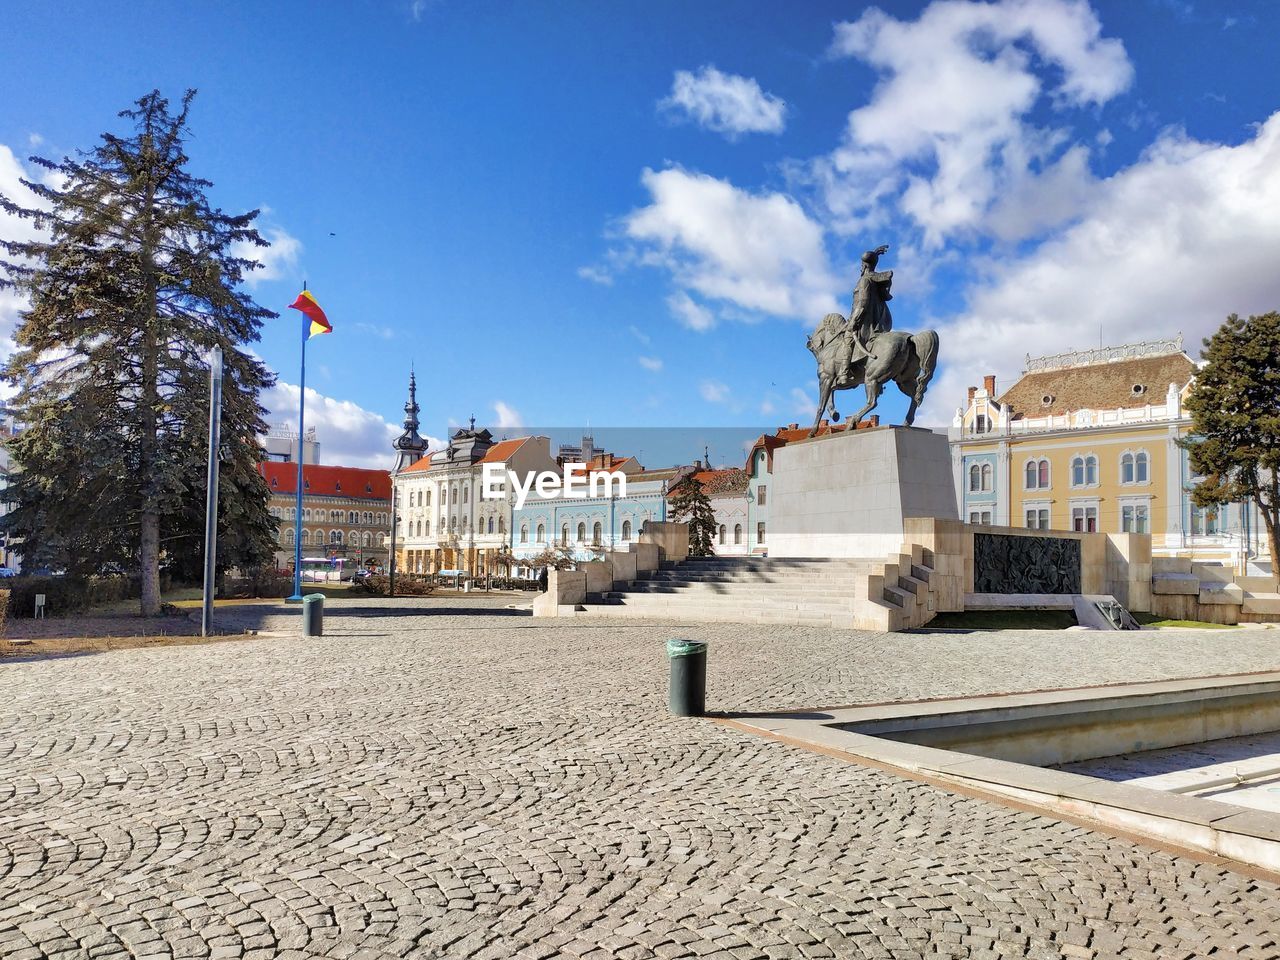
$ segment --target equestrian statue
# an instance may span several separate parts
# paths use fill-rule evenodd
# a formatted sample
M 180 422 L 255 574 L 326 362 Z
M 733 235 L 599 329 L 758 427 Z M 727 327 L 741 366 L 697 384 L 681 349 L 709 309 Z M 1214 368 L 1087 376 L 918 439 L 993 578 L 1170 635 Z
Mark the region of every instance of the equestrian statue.
M 877 271 L 879 259 L 889 248 L 886 244 L 861 255 L 861 272 L 853 292 L 851 311 L 849 319 L 838 313 L 827 314 L 806 343 L 817 360 L 820 400 L 811 436 L 815 435 L 830 405 L 832 422 L 841 419 L 834 405 L 834 391 L 865 385 L 867 403 L 850 421 L 855 425 L 876 406 L 883 386 L 892 380 L 911 400 L 904 424 L 911 425 L 936 368 L 939 335 L 931 329 L 915 334 L 892 330 L 892 319 L 887 303 L 891 298 L 892 271 Z

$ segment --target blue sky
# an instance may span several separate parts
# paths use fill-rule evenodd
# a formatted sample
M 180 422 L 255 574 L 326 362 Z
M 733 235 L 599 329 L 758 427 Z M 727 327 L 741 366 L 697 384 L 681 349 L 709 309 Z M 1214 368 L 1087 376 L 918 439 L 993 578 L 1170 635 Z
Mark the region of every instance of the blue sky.
M 254 296 L 281 311 L 306 279 L 335 324 L 335 334 L 312 342 L 309 406 L 331 460 L 376 463 L 399 416 L 410 361 L 418 373 L 425 431 L 437 437 L 469 416 L 511 435 L 523 425 L 772 426 L 812 416 L 816 377 L 803 337 L 827 309 L 846 310 L 860 252 L 889 242 L 897 326 L 940 330 L 943 363 L 924 412 L 929 423 L 947 423 L 966 386 L 992 371 L 1008 384 L 1026 355 L 1184 332 L 1195 342 L 1228 314 L 1280 309 L 1280 57 L 1280 5 L 1263 2 L 1002 0 L 996 3 L 481 3 L 370 0 L 327 4 L 3 3 L 10 43 L 0 66 L 0 190 L 9 190 L 26 157 L 88 147 L 130 101 L 155 86 L 174 97 L 196 86 L 191 168 L 215 182 L 214 199 L 228 209 L 263 207 L 262 228 L 277 241 Z M 265 331 L 260 351 L 283 381 L 268 399 L 277 419 L 289 418 L 297 375 L 296 320 L 287 314 Z M 898 417 L 904 405 L 891 388 L 880 412 Z M 11 331 L 17 305 L 0 303 L 0 325 Z

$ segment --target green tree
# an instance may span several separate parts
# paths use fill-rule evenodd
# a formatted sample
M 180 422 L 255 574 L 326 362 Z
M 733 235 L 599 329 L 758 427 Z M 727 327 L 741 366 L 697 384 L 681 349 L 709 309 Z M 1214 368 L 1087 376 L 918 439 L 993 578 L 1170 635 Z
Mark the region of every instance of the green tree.
M 695 557 L 714 556 L 713 540 L 716 529 L 714 512 L 702 484 L 693 474 L 688 474 L 668 493 L 668 502 L 676 521 L 687 520 L 689 531 L 689 555 Z
M 1280 313 L 1272 312 L 1243 320 L 1233 313 L 1216 333 L 1204 342 L 1204 362 L 1186 402 L 1192 419 L 1192 436 L 1183 442 L 1193 470 L 1205 478 L 1190 490 L 1193 503 L 1203 507 L 1253 501 L 1258 507 L 1268 534 L 1273 576 L 1280 585 L 1276 532 L 1280 523 Z
M 0 194 L 0 207 L 34 225 L 37 240 L 0 239 L 0 285 L 28 298 L 4 376 L 15 386 L 14 413 L 25 429 L 10 447 L 19 468 L 10 489 L 16 505 L 5 525 L 34 557 L 59 558 L 73 572 L 119 566 L 139 572 L 142 614 L 153 615 L 160 609 L 159 572 L 162 560 L 185 572 L 198 567 L 202 541 L 208 402 L 207 352 L 219 344 L 225 356 L 220 497 L 222 564 L 252 566 L 269 559 L 275 526 L 267 507 L 269 492 L 257 472 L 259 434 L 265 426 L 258 393 L 274 381 L 270 371 L 240 346 L 258 340 L 262 321 L 277 315 L 259 306 L 239 288 L 247 272 L 257 266 L 244 252 L 267 245 L 252 226 L 258 211 L 233 215 L 211 206 L 205 194 L 211 184 L 188 173 L 184 143 L 193 91 L 187 91 L 177 111 L 155 90 L 120 115 L 132 128 L 122 136 L 107 132 L 93 151 L 59 161 L 31 158 L 48 174 L 24 184 L 38 199 L 30 208 Z

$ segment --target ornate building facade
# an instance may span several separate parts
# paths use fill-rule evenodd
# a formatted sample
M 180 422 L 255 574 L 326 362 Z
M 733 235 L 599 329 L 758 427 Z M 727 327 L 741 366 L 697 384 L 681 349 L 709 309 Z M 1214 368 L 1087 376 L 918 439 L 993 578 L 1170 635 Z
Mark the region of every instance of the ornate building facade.
M 997 392 L 995 376 L 985 376 L 982 387 L 970 387 L 964 408 L 958 409 L 949 433 L 957 498 L 962 518 L 971 522 L 1045 529 L 1151 533 L 1155 552 L 1239 563 L 1267 548 L 1256 507 L 1240 503 L 1209 510 L 1193 506 L 1188 492 L 1198 481 L 1179 442 L 1191 433 L 1191 421 L 1182 404 L 1198 371 L 1180 337 L 1028 359 L 1022 376 L 1008 390 Z
M 303 464 L 302 554 L 304 559 L 340 557 L 352 561 L 361 568 L 384 567 L 388 558 L 388 540 L 390 532 L 391 483 L 388 471 L 350 467 Z M 264 461 L 258 467 L 270 490 L 269 511 L 278 522 L 276 568 L 292 569 L 295 549 L 297 467 L 295 463 Z

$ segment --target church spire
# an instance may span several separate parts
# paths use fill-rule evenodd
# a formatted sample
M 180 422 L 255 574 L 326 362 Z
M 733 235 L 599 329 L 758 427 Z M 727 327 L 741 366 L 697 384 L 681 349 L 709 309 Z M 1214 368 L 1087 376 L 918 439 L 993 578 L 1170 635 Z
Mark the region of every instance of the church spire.
M 405 404 L 404 432 L 392 444 L 397 453 L 396 463 L 393 472 L 397 473 L 418 460 L 426 453 L 427 443 L 419 434 L 419 416 L 420 408 L 416 400 L 416 376 L 411 366 L 409 382 L 408 398 Z

